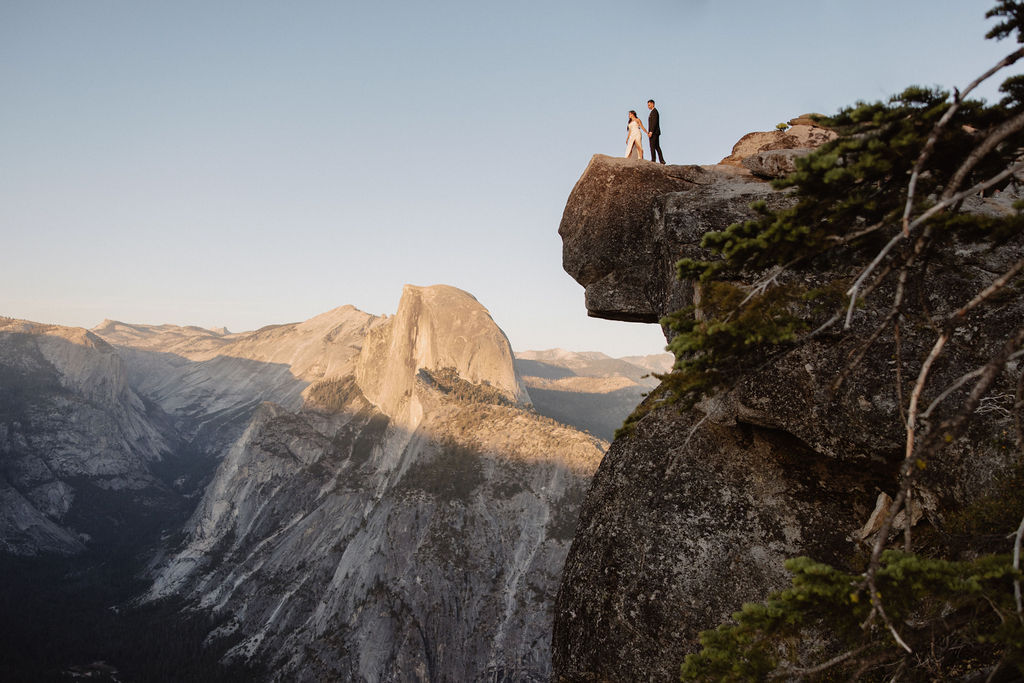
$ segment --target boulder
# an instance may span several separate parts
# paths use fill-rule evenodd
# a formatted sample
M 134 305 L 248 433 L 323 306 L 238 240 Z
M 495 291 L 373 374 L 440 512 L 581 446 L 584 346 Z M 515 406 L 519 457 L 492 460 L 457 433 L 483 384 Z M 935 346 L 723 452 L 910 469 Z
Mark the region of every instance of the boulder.
M 742 166 L 748 169 L 754 175 L 761 178 L 770 179 L 785 177 L 796 170 L 796 159 L 808 154 L 813 150 L 807 149 L 785 149 L 781 150 L 770 150 L 757 153 L 745 158 L 741 162 Z
M 785 131 L 752 132 L 742 137 L 734 146 L 730 155 L 722 159 L 721 164 L 734 165 L 740 165 L 744 159 L 763 151 L 794 149 L 813 149 L 835 138 L 836 132 L 823 127 L 804 124 L 802 118 L 793 120 L 798 122 Z

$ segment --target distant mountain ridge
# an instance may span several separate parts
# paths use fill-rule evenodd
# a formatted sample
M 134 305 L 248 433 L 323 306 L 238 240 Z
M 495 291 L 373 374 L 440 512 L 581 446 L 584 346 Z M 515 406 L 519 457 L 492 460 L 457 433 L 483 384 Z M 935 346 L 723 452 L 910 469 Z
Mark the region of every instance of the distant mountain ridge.
M 131 387 L 124 361 L 112 346 L 90 331 L 5 318 L 0 319 L 0 550 L 16 555 L 80 553 L 92 537 L 110 532 L 98 525 L 90 499 L 116 493 L 131 507 L 175 506 L 178 495 L 157 473 L 157 466 L 173 466 L 175 442 L 163 425 L 164 415 Z M 135 515 L 126 509 L 114 515 L 115 524 L 125 524 Z
M 660 383 L 653 373 L 663 374 L 670 370 L 674 359 L 669 353 L 615 359 L 601 352 L 575 352 L 562 349 L 551 349 L 542 351 L 524 351 L 516 353 L 516 369 L 522 377 L 539 412 L 562 422 L 590 432 L 606 440 L 611 440 L 615 431 L 649 391 Z
M 229 450 L 187 528 L 187 540 L 159 570 L 148 599 L 182 596 L 197 608 L 230 620 L 213 638 L 232 638 L 227 658 L 278 663 L 275 677 L 291 680 L 544 680 L 551 674 L 547 641 L 555 589 L 575 521 L 575 511 L 606 444 L 536 414 L 515 371 L 509 342 L 477 300 L 454 287 L 405 287 L 396 315 L 367 321 L 348 316 L 325 333 L 335 343 L 358 329 L 364 336 L 360 350 L 304 389 L 304 404 L 296 410 L 265 402 Z
M 185 509 L 199 501 L 175 544 L 156 552 L 154 529 L 118 538 L 155 565 L 148 601 L 187 605 L 221 624 L 205 640 L 228 661 L 276 665 L 277 676 L 293 680 L 546 680 L 550 673 L 548 638 L 555 589 L 584 493 L 608 443 L 569 427 L 573 401 L 637 398 L 646 368 L 593 353 L 526 352 L 517 360 L 505 335 L 477 299 L 451 286 L 405 287 L 396 314 L 378 317 L 345 305 L 305 321 L 234 333 L 191 326 L 143 325 L 106 320 L 91 331 L 0 319 L 0 529 L 3 553 L 75 553 L 108 541 L 81 531 L 105 517 L 100 502 L 78 515 L 66 502 L 94 488 L 119 483 L 104 506 L 134 500 L 172 532 Z M 55 474 L 32 478 L 35 443 L 73 441 L 78 469 L 105 462 L 103 453 L 122 452 L 118 469 L 65 477 L 55 462 L 46 466 Z M 35 441 L 17 447 L 25 424 L 32 424 Z M 120 451 L 103 451 L 116 433 L 125 438 Z M 622 421 L 619 415 L 589 431 L 611 430 Z

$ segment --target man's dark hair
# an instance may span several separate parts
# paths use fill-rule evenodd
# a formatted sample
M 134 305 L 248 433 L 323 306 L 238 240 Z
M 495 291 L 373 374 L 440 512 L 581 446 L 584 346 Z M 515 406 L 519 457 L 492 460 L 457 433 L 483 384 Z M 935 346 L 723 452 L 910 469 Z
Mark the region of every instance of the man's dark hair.
M 655 104 L 655 101 L 653 99 L 649 99 L 648 102 L 648 103 Z

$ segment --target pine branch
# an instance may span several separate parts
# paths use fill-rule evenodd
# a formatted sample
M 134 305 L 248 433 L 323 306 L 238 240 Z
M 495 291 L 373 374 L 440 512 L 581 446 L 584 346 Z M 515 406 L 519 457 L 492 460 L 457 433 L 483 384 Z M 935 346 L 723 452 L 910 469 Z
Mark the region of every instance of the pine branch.
M 934 127 L 915 163 L 908 186 L 908 194 L 901 223 L 903 236 L 909 236 L 910 228 L 909 219 L 914 207 L 916 196 L 916 186 L 922 170 L 937 142 L 939 136 L 948 124 L 966 96 L 987 79 L 1002 69 L 1015 63 L 1024 56 L 1024 47 L 1004 57 L 996 64 L 973 81 L 961 92 L 957 92 L 953 102 Z
M 969 154 L 949 182 L 943 193 L 943 199 L 951 196 L 959 187 L 969 172 L 991 151 L 1008 136 L 1024 128 L 1024 111 L 1003 123 L 990 133 L 988 137 Z

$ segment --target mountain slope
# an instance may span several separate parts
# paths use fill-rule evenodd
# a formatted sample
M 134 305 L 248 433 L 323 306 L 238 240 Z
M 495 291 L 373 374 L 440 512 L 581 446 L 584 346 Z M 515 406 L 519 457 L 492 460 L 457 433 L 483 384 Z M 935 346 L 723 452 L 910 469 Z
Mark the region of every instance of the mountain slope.
M 107 320 L 92 330 L 95 334 L 116 347 L 125 360 L 131 385 L 174 417 L 176 429 L 194 448 L 215 455 L 222 453 L 239 435 L 261 401 L 270 401 L 295 409 L 303 404 L 302 393 L 311 383 L 327 376 L 339 376 L 352 372 L 364 335 L 380 319 L 349 306 L 343 306 L 303 322 L 268 326 L 252 332 L 225 334 L 196 327 L 134 325 Z
M 0 317 L 0 550 L 17 555 L 81 553 L 90 537 L 118 533 L 111 527 L 128 523 L 135 513 L 129 510 L 137 506 L 153 512 L 162 506 L 175 507 L 177 495 L 154 473 L 174 467 L 173 445 L 161 425 L 164 418 L 156 407 L 142 399 L 128 384 L 124 363 L 111 346 L 84 329 L 40 324 Z M 118 510 L 97 509 L 93 502 L 98 497 L 118 499 Z
M 534 413 L 515 370 L 508 341 L 475 298 L 451 287 L 406 287 L 396 315 L 373 324 L 351 372 L 323 376 L 305 390 L 305 403 L 299 410 L 264 402 L 226 456 L 189 524 L 186 542 L 160 568 L 148 598 L 183 597 L 196 608 L 229 620 L 212 638 L 239 638 L 228 659 L 274 662 L 274 677 L 281 680 L 546 680 L 550 673 L 549 636 L 554 595 L 582 496 L 606 444 Z
M 588 431 L 603 439 L 610 440 L 616 430 L 650 390 L 658 385 L 658 380 L 652 376 L 652 372 L 668 372 L 673 360 L 671 354 L 616 359 L 599 352 L 574 352 L 560 349 L 541 351 L 523 351 L 516 354 L 515 366 L 529 390 L 536 410 L 542 414 L 574 427 Z

